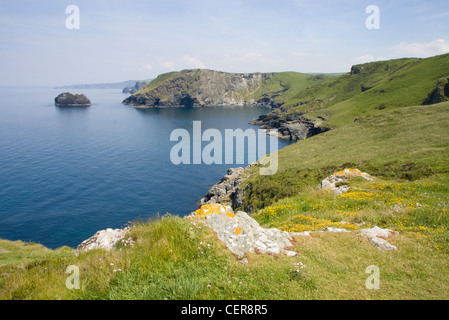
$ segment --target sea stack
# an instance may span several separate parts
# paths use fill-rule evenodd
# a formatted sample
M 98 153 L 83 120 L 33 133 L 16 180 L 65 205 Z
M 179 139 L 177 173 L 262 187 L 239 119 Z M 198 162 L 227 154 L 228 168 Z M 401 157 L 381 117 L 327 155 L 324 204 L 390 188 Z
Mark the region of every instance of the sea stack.
M 55 105 L 59 107 L 59 106 L 64 107 L 68 106 L 69 107 L 87 107 L 91 105 L 91 103 L 89 99 L 83 94 L 72 94 L 68 92 L 66 92 L 58 95 L 55 99 Z

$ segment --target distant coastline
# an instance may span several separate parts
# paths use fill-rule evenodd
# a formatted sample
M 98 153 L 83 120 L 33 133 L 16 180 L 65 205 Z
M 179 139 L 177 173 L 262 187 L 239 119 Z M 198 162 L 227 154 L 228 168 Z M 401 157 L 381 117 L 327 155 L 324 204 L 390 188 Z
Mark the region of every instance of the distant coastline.
M 124 81 L 116 83 L 107 83 L 85 84 L 81 84 L 67 85 L 53 87 L 56 89 L 122 89 L 125 87 L 134 86 L 134 84 L 139 80 L 126 80 L 128 81 Z

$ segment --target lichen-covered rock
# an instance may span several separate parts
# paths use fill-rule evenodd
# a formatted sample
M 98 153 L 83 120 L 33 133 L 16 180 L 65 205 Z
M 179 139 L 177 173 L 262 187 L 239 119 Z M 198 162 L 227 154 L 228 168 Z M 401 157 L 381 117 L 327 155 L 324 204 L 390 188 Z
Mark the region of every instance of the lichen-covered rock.
M 241 211 L 234 213 L 231 208 L 218 204 L 202 205 L 202 207 L 191 215 L 203 219 L 205 224 L 216 232 L 218 238 L 223 241 L 228 249 L 240 259 L 244 257 L 246 253 L 253 251 L 263 254 L 279 254 L 284 253 L 290 256 L 295 256 L 297 253 L 286 249 L 292 246 L 290 233 L 275 228 L 267 229 L 261 227 L 258 223 L 245 212 Z
M 337 186 L 337 183 L 342 182 L 351 177 L 360 177 L 364 178 L 368 180 L 373 180 L 373 178 L 367 173 L 362 172 L 358 169 L 346 168 L 346 169 L 336 172 L 323 180 L 319 186 L 323 189 L 332 190 L 336 194 L 341 194 L 349 191 L 349 186 L 345 185 Z
M 386 240 L 385 239 L 389 237 L 391 234 L 396 233 L 395 231 L 388 229 L 383 229 L 376 226 L 372 228 L 364 229 L 360 230 L 360 234 L 361 234 L 368 238 L 368 239 L 374 246 L 380 250 L 397 250 L 397 247 L 391 244 Z
M 119 241 L 125 238 L 126 235 L 130 228 L 117 229 L 113 229 L 109 228 L 107 229 L 98 231 L 91 237 L 85 240 L 77 247 L 76 252 L 86 252 L 90 250 L 97 249 L 104 249 L 108 251 L 113 249 Z
M 66 106 L 71 107 L 86 107 L 91 105 L 91 103 L 89 99 L 83 94 L 72 94 L 68 92 L 66 92 L 58 95 L 55 99 L 55 105 L 58 106 L 62 107 Z

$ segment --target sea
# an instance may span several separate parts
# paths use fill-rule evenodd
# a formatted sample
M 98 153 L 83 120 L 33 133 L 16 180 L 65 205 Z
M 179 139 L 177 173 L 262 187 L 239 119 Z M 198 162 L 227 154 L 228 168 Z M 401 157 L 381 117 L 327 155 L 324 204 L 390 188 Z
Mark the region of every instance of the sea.
M 107 228 L 121 228 L 133 223 L 166 214 L 185 216 L 198 208 L 198 202 L 214 184 L 218 182 L 231 167 L 244 167 L 249 164 L 247 153 L 244 158 L 244 163 L 205 164 L 203 160 L 200 164 L 186 163 L 174 164 L 170 155 L 173 148 L 181 142 L 169 139 L 175 129 L 185 129 L 193 137 L 193 123 L 200 120 L 201 130 L 216 129 L 225 136 L 225 129 L 259 130 L 247 122 L 270 111 L 267 107 L 247 106 L 237 107 L 179 108 L 162 108 L 138 109 L 121 103 L 128 96 L 117 89 L 103 89 L 63 90 L 50 87 L 5 87 L 0 87 L 0 197 L 0 239 L 39 243 L 53 249 L 63 246 L 75 247 L 98 231 Z M 84 93 L 93 104 L 89 107 L 55 107 L 54 98 L 65 90 L 74 93 Z M 292 143 L 267 135 L 267 154 Z M 254 146 L 246 145 L 245 152 L 250 152 Z M 203 141 L 201 147 L 205 147 L 209 142 Z

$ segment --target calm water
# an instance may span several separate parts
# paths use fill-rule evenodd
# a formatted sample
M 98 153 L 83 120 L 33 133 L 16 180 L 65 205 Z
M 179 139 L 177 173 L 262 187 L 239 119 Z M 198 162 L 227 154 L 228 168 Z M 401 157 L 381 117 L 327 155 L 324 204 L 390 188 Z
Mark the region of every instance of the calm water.
M 22 87 L 0 87 L 0 199 L 0 238 L 38 242 L 51 248 L 67 245 L 74 247 L 100 229 L 122 227 L 131 221 L 169 212 L 176 215 L 183 216 L 196 209 L 198 200 L 225 174 L 228 168 L 246 165 L 173 165 L 170 160 L 170 150 L 177 142 L 170 142 L 170 133 L 177 128 L 184 128 L 191 132 L 193 120 L 201 120 L 203 131 L 208 128 L 216 128 L 220 130 L 239 128 L 244 129 L 257 127 L 248 125 L 248 121 L 269 111 L 265 108 L 249 107 L 190 109 L 173 108 L 140 110 L 120 104 L 126 96 L 118 90 L 82 90 L 94 104 L 88 108 L 58 108 L 53 105 L 54 98 L 62 91 L 50 88 Z M 279 149 L 289 142 L 279 141 Z M 69 91 L 73 93 L 80 93 L 76 90 Z

